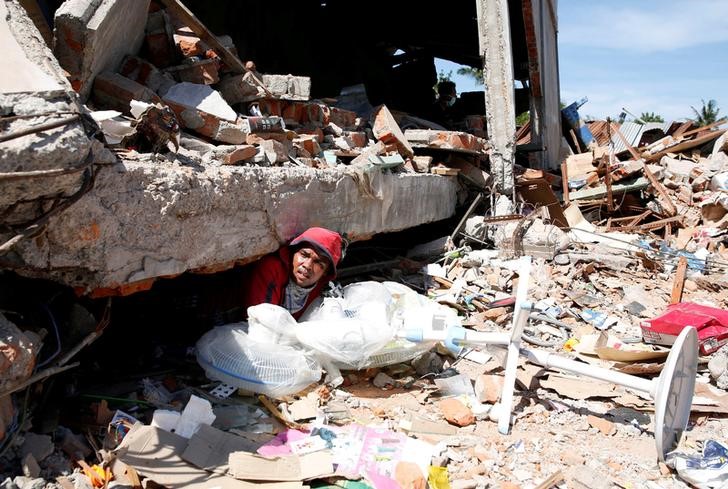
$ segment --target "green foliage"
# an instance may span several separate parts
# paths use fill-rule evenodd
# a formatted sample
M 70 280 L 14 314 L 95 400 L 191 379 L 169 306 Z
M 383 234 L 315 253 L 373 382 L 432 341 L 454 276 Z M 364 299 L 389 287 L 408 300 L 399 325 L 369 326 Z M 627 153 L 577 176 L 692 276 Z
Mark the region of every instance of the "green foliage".
M 705 126 L 717 121 L 720 110 L 717 106 L 717 102 L 713 99 L 710 99 L 706 104 L 705 100 L 701 99 L 702 107 L 699 112 L 695 107 L 691 106 L 691 107 L 696 117 L 692 120 L 699 126 Z
M 516 126 L 522 126 L 529 122 L 530 118 L 530 111 L 524 111 L 516 117 Z
M 446 73 L 445 72 L 441 70 L 438 74 L 438 79 L 437 83 L 439 84 L 440 82 L 447 81 L 452 81 L 452 78 L 453 74 L 452 70 Z
M 639 119 L 646 123 L 649 122 L 656 122 L 663 123 L 664 121 L 663 117 L 660 115 L 653 112 L 642 112 L 640 116 L 639 115 Z
M 457 70 L 457 74 L 470 77 L 474 79 L 477 82 L 483 84 L 483 71 L 484 70 L 470 67 L 462 67 Z

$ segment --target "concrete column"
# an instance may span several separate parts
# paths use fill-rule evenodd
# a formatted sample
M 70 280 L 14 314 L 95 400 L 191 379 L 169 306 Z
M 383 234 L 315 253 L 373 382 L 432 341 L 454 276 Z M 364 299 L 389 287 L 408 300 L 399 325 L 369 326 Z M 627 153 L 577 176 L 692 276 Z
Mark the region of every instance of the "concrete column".
M 480 49 L 483 59 L 486 112 L 489 139 L 492 148 L 490 157 L 491 169 L 499 192 L 506 194 L 513 192 L 514 184 L 515 120 L 514 82 L 509 13 L 507 0 L 476 0 Z

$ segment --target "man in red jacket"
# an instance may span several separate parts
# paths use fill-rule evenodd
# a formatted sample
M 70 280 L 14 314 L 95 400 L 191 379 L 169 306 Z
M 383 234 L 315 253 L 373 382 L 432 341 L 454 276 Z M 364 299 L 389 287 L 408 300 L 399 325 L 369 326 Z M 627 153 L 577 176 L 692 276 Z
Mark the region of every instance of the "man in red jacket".
M 337 232 L 313 226 L 297 237 L 287 246 L 281 247 L 277 252 L 265 256 L 252 267 L 244 291 L 243 304 L 245 308 L 262 303 L 270 303 L 284 307 L 298 320 L 310 303 L 319 296 L 327 283 L 335 278 L 336 268 L 342 258 L 342 238 Z

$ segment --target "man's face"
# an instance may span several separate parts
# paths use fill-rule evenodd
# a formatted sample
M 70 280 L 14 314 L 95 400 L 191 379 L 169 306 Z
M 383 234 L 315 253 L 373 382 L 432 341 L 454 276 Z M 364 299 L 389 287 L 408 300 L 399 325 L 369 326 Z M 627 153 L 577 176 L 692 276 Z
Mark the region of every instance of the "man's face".
M 310 247 L 304 247 L 299 249 L 294 253 L 292 263 L 292 277 L 297 285 L 307 288 L 317 283 L 324 275 L 328 268 L 328 262 L 326 258 L 322 256 L 314 249 Z

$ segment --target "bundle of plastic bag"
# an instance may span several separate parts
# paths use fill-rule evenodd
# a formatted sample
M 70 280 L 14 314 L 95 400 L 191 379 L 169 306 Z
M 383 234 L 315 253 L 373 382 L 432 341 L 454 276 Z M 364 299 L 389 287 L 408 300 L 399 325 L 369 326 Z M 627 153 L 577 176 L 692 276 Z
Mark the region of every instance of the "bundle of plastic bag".
M 339 368 L 359 369 L 370 367 L 379 367 L 411 360 L 434 346 L 434 342 L 413 343 L 395 336 L 400 328 L 443 328 L 460 323 L 456 312 L 421 295 L 404 285 L 393 282 L 360 282 L 345 287 L 341 298 L 318 298 L 308 309 L 299 323 L 282 307 L 270 304 L 262 304 L 248 308 L 249 323 L 241 323 L 215 328 L 200 339 L 197 345 L 198 362 L 202 365 L 209 377 L 240 388 L 277 397 L 297 392 L 320 379 L 322 367 L 328 372 L 330 381 L 336 383 L 342 381 Z
M 209 378 L 243 389 L 276 397 L 292 394 L 300 391 L 310 384 L 319 380 L 322 373 L 321 366 L 315 355 L 303 348 L 266 341 L 256 340 L 246 333 L 247 326 L 244 322 L 215 328 L 203 335 L 196 345 L 198 363 L 202 366 Z
M 391 295 L 382 284 L 375 282 L 361 282 L 344 287 L 344 298 L 328 298 L 319 302 L 307 312 L 296 330 L 296 337 L 300 343 L 328 359 L 356 368 L 364 368 L 370 357 L 384 347 L 394 336 L 395 330 L 390 323 L 390 315 Z

